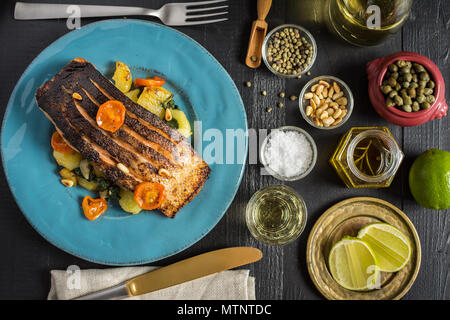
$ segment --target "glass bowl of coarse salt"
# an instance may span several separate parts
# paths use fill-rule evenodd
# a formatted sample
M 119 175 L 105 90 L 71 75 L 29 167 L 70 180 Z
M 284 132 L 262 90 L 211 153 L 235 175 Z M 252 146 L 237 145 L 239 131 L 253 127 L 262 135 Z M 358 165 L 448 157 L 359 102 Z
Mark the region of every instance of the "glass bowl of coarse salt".
M 304 130 L 300 128 L 292 126 L 286 126 L 272 130 L 270 134 L 264 140 L 260 150 L 260 159 L 267 172 L 277 179 L 284 181 L 293 181 L 301 179 L 307 176 L 312 170 L 315 165 L 317 158 L 317 147 L 312 137 Z

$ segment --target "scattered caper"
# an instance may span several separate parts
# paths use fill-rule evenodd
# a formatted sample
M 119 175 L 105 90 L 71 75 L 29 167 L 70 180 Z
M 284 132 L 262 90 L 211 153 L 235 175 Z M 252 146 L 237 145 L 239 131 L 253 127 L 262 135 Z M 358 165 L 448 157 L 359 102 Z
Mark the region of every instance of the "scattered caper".
M 261 93 L 264 97 L 265 96 L 267 95 L 267 91 L 266 90 L 262 90 Z
M 285 105 L 283 103 L 279 102 L 278 105 L 279 108 L 281 108 Z
M 291 97 L 290 95 L 290 100 L 293 101 L 294 101 L 298 98 L 294 95 L 292 95 Z
M 284 92 L 280 92 L 279 95 L 279 97 L 284 98 L 285 97 L 285 93 Z
M 271 106 L 270 108 L 269 106 L 266 110 L 267 112 L 271 112 L 272 110 Z
M 248 87 L 251 87 L 251 82 L 248 81 L 244 84 Z

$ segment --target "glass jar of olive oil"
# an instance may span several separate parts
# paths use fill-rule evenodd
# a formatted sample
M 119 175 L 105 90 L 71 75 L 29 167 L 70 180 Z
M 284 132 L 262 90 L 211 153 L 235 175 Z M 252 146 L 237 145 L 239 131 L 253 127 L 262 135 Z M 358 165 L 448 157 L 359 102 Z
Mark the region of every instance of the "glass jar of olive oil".
M 404 157 L 403 153 L 387 127 L 354 127 L 347 132 L 341 139 L 335 152 L 329 161 L 348 188 L 370 188 L 389 187 Z
M 282 185 L 272 185 L 256 192 L 251 198 L 246 208 L 246 222 L 250 232 L 256 239 L 262 242 L 273 245 L 282 245 L 294 241 L 302 232 L 306 223 L 307 211 L 305 203 L 301 196 L 292 188 Z
M 398 31 L 406 20 L 410 12 L 412 0 L 328 0 L 328 17 L 327 21 L 329 29 L 348 42 L 354 45 L 361 46 L 370 46 L 379 44 L 391 35 Z

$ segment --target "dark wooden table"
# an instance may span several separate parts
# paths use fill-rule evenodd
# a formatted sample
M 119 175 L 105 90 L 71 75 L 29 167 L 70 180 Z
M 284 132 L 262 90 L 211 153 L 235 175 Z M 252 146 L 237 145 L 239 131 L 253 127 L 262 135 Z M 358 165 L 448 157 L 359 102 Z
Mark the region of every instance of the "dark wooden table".
M 256 19 L 256 1 L 230 0 L 229 19 L 226 23 L 178 28 L 204 46 L 227 70 L 239 89 L 246 108 L 249 128 L 270 129 L 286 125 L 295 125 L 307 130 L 316 141 L 319 152 L 317 165 L 308 177 L 300 181 L 287 184 L 295 188 L 304 197 L 308 207 L 308 221 L 305 231 L 296 242 L 282 247 L 268 246 L 255 241 L 247 230 L 244 219 L 245 206 L 251 195 L 262 187 L 280 182 L 269 176 L 260 176 L 260 165 L 248 164 L 239 190 L 230 208 L 215 228 L 206 236 L 187 250 L 152 265 L 163 265 L 203 252 L 228 246 L 247 245 L 260 248 L 264 255 L 263 260 L 249 267 L 256 278 L 256 299 L 322 299 L 311 281 L 305 263 L 306 242 L 308 234 L 318 217 L 329 207 L 339 201 L 356 196 L 373 196 L 389 201 L 403 210 L 416 226 L 422 244 L 422 266 L 416 281 L 404 299 L 450 299 L 450 216 L 448 211 L 426 210 L 415 203 L 409 191 L 408 182 L 408 171 L 415 157 L 429 148 L 450 149 L 450 116 L 416 127 L 404 128 L 388 123 L 373 110 L 368 99 L 365 66 L 368 61 L 399 51 L 407 50 L 426 55 L 438 65 L 447 84 L 450 83 L 450 1 L 416 1 L 409 19 L 401 30 L 393 38 L 379 46 L 368 48 L 356 48 L 335 39 L 321 23 L 320 8 L 325 0 L 274 0 L 268 18 L 269 28 L 285 23 L 298 23 L 310 29 L 318 43 L 318 56 L 310 76 L 326 74 L 338 76 L 348 83 L 355 97 L 355 105 L 352 117 L 344 126 L 332 131 L 322 131 L 312 128 L 302 119 L 296 103 L 286 99 L 284 109 L 275 108 L 280 99 L 277 94 L 283 90 L 288 95 L 298 95 L 302 87 L 310 77 L 305 76 L 301 79 L 285 80 L 272 75 L 264 66 L 256 70 L 249 69 L 243 64 L 252 20 Z M 14 200 L 5 179 L 4 172 L 0 169 L 0 299 L 45 299 L 49 289 L 49 270 L 54 269 L 65 269 L 70 265 L 77 265 L 81 268 L 105 268 L 69 255 L 47 242 L 29 225 Z M 340 137 L 352 126 L 388 126 L 407 156 L 390 188 L 349 190 L 345 187 L 328 163 Z M 1 70 L 0 75 L 0 105 L 2 118 L 10 95 L 21 74 L 36 55 L 58 38 L 68 32 L 65 20 L 43 21 L 14 21 L 13 16 L 14 1 L 2 1 L 0 5 L 0 37 L 2 44 L 0 51 Z M 80 3 L 157 7 L 166 1 L 85 0 Z M 40 1 L 44 2 L 75 3 L 79 1 Z M 99 19 L 84 19 L 82 25 L 90 23 Z M 274 107 L 271 113 L 264 112 L 267 106 Z M 244 86 L 246 81 L 252 81 L 251 89 Z M 260 90 L 267 90 L 268 96 L 261 96 Z

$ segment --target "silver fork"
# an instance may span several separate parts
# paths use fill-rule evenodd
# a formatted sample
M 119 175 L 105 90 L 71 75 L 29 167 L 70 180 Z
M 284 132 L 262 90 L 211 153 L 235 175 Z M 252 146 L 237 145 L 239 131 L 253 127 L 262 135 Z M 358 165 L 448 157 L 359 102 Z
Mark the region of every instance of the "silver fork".
M 135 15 L 144 16 L 153 16 L 159 18 L 164 24 L 172 26 L 179 26 L 194 25 L 219 22 L 227 20 L 227 18 L 222 18 L 206 20 L 197 20 L 193 21 L 190 19 L 200 19 L 227 14 L 227 11 L 201 14 L 202 11 L 206 11 L 224 9 L 229 5 L 214 6 L 216 7 L 209 6 L 213 4 L 228 1 L 226 0 L 215 0 L 211 1 L 203 1 L 184 3 L 167 3 L 157 10 L 139 7 L 115 6 L 85 5 L 54 4 L 40 3 L 31 3 L 17 2 L 15 8 L 14 18 L 18 20 L 28 20 L 51 19 L 75 17 L 76 14 L 80 14 L 76 17 L 100 17 L 123 16 L 131 16 Z M 193 6 L 208 6 L 208 7 L 189 9 Z

